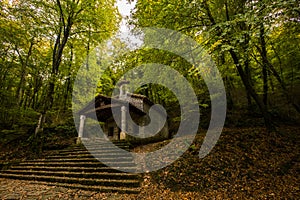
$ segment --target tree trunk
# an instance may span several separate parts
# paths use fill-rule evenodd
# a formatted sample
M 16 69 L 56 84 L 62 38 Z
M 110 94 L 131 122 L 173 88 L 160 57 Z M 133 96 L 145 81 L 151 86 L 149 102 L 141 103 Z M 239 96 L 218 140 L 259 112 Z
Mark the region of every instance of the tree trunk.
M 263 102 L 258 96 L 257 94 L 248 80 L 246 75 L 242 67 L 239 62 L 239 60 L 236 54 L 233 50 L 229 50 L 229 51 L 240 76 L 245 87 L 247 92 L 249 93 L 254 100 L 258 106 L 263 116 L 266 127 L 269 131 L 273 131 L 274 129 L 271 118 L 268 112 L 267 108 Z
M 268 106 L 268 79 L 267 62 L 267 54 L 265 38 L 265 30 L 263 22 L 260 26 L 260 37 L 261 49 L 262 63 L 263 85 L 263 101 L 266 107 Z
M 227 75 L 225 78 L 225 84 L 227 89 L 227 93 L 226 98 L 227 96 L 227 106 L 228 110 L 233 110 L 234 105 L 231 90 L 232 92 L 232 88 L 233 89 L 231 84 L 230 79 Z
M 268 68 L 272 73 L 273 75 L 279 83 L 288 102 L 289 103 L 291 104 L 298 113 L 300 113 L 300 107 L 293 99 L 289 93 L 286 86 L 284 82 L 277 71 L 276 70 L 274 66 L 270 63 L 267 57 L 265 57 L 265 63 Z M 256 47 L 261 55 L 263 56 L 262 48 L 261 50 L 257 45 Z
M 259 97 L 258 96 L 253 87 L 249 81 L 239 61 L 238 57 L 233 49 L 230 49 L 229 52 L 232 58 L 240 76 L 244 85 L 246 89 L 247 93 L 249 93 L 254 100 L 258 106 L 263 116 L 266 128 L 270 131 L 274 130 L 274 126 L 273 126 L 271 118 L 266 107 Z M 206 9 L 208 18 L 210 21 L 212 25 L 216 25 L 216 22 L 210 10 L 207 0 L 205 0 L 204 2 L 203 0 L 204 9 Z M 222 31 L 220 27 L 216 28 L 217 34 L 220 38 L 222 35 Z M 228 45 L 230 45 L 230 41 L 226 41 Z
M 57 5 L 59 9 L 59 18 L 60 22 L 59 27 L 57 34 L 56 40 L 54 46 L 52 57 L 52 69 L 49 82 L 49 86 L 45 101 L 43 110 L 42 115 L 44 115 L 45 116 L 48 111 L 53 107 L 54 98 L 55 86 L 58 74 L 59 74 L 59 67 L 61 63 L 63 52 L 69 38 L 73 24 L 73 20 L 75 13 L 73 12 L 68 13 L 67 19 L 64 17 L 66 17 L 61 4 L 60 0 L 56 0 Z M 44 125 L 44 121 L 42 121 L 42 122 L 39 129 L 43 130 L 42 129 Z
M 67 80 L 66 81 L 66 89 L 64 95 L 63 110 L 66 111 L 67 109 L 68 99 L 69 95 L 71 92 L 71 73 L 73 58 L 73 46 L 71 45 L 70 55 L 70 59 L 69 62 L 70 62 L 68 71 L 69 71 Z
M 26 56 L 25 60 L 23 59 L 21 54 L 19 52 L 17 48 L 16 49 L 16 50 L 19 55 L 20 60 L 21 64 L 21 73 L 20 80 L 18 86 L 16 90 L 16 97 L 18 100 L 18 106 L 20 106 L 22 105 L 24 92 L 23 86 L 26 78 L 27 70 L 26 70 L 29 60 L 30 56 L 31 56 L 34 44 L 34 38 L 32 38 L 30 42 L 30 46 Z
M 53 105 L 53 98 L 56 80 L 59 72 L 59 66 L 60 66 L 63 53 L 63 51 L 68 41 L 71 31 L 73 24 L 72 18 L 74 17 L 74 13 L 69 15 L 66 22 L 65 21 L 64 14 L 59 0 L 57 0 L 57 4 L 60 10 L 60 25 L 56 40 L 54 47 L 52 59 L 52 70 L 50 80 L 49 88 L 47 98 L 47 100 L 44 111 L 45 112 L 49 109 L 51 109 Z
M 251 86 L 252 84 L 251 77 L 251 73 L 249 65 L 249 60 L 248 57 L 245 63 L 245 72 L 246 78 L 248 81 Z M 252 99 L 250 93 L 247 92 L 247 106 L 248 112 L 252 112 L 253 105 L 252 104 Z

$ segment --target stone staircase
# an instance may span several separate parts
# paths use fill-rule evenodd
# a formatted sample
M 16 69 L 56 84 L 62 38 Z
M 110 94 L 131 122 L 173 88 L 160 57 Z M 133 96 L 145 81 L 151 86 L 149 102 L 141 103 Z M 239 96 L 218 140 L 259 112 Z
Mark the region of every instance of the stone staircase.
M 136 168 L 134 161 L 130 153 L 128 152 L 129 146 L 126 142 L 116 142 L 115 145 L 127 151 L 122 152 L 106 141 L 102 139 L 96 139 L 96 140 L 84 142 L 85 145 L 75 146 L 63 150 L 46 152 L 44 159 L 27 160 L 17 164 L 13 164 L 9 169 L 0 171 L 0 177 L 5 178 L 37 181 L 43 184 L 59 186 L 77 189 L 90 190 L 101 192 L 134 193 L 139 193 L 140 185 L 140 179 L 139 175 L 130 172 L 134 172 Z

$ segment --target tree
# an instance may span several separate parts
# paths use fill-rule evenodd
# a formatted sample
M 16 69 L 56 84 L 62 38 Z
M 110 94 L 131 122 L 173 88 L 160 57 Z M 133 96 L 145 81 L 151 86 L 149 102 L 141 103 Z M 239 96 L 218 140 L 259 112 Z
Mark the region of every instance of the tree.
M 17 1 L 1 1 L 0 23 L 1 21 L 0 40 L 1 49 L 0 54 L 1 73 L 0 77 L 1 97 L 3 101 L 1 107 L 3 113 L 11 107 L 12 112 L 17 112 L 21 109 L 33 109 L 43 114 L 41 118 L 42 122 L 46 115 L 49 110 L 55 110 L 64 112 L 68 110 L 70 106 L 72 94 L 72 85 L 77 71 L 89 53 L 88 49 L 91 49 L 109 37 L 117 30 L 119 19 L 119 15 L 113 1 L 91 0 L 84 1 L 78 0 L 53 0 L 49 1 L 25 0 Z M 16 120 L 23 117 L 18 117 L 14 113 L 6 112 L 12 119 Z M 10 106 L 12 102 L 15 106 Z
M 211 51 L 215 60 L 219 61 L 220 71 L 233 77 L 232 72 L 237 72 L 245 88 L 248 95 L 248 102 L 251 103 L 251 98 L 253 99 L 264 117 L 265 123 L 269 130 L 273 129 L 271 117 L 268 110 L 268 94 L 270 75 L 276 75 L 277 68 L 268 64 L 269 45 L 266 39 L 273 31 L 276 24 L 280 26 L 285 22 L 298 19 L 299 3 L 294 0 L 284 1 L 280 0 L 276 1 L 253 1 L 241 0 L 235 1 L 225 0 L 205 1 L 207 0 L 191 1 L 164 1 L 154 2 L 150 1 L 138 1 L 132 22 L 137 26 L 155 26 L 168 28 L 177 30 L 190 36 L 207 46 Z M 259 94 L 262 89 L 258 87 L 261 80 L 256 78 L 259 73 L 263 74 L 262 78 L 263 82 L 263 99 Z M 261 57 L 261 61 L 255 58 L 251 58 L 251 52 L 259 52 Z M 226 72 L 222 67 L 234 64 L 235 68 L 230 72 Z M 260 35 L 257 41 L 256 34 Z M 257 70 L 257 65 L 261 71 Z

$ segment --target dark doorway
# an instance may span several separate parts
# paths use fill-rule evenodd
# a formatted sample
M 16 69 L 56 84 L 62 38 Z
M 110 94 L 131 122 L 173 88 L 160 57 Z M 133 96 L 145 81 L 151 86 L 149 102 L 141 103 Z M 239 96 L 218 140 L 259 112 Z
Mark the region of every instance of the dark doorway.
M 121 129 L 119 127 L 118 130 L 118 140 L 120 140 Z
M 108 134 L 109 137 L 113 137 L 114 133 L 114 127 L 109 127 Z

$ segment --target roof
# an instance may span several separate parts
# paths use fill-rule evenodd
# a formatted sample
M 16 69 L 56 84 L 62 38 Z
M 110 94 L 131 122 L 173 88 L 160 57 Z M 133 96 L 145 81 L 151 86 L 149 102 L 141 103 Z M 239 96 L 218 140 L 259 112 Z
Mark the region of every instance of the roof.
M 129 109 L 130 111 L 142 116 L 146 114 L 140 107 L 135 105 L 131 102 L 125 101 L 127 100 L 122 100 L 117 96 L 113 98 L 112 97 L 108 97 L 104 95 L 98 94 L 95 98 L 95 99 L 91 101 L 83 108 L 77 113 L 80 115 L 84 115 L 88 117 L 93 118 L 95 117 L 94 113 L 96 112 L 97 120 L 101 121 L 105 121 L 112 116 L 112 110 L 114 110 L 114 108 L 117 113 L 121 111 L 120 110 L 121 106 L 128 104 L 129 104 Z M 143 95 L 134 95 L 135 97 L 142 98 Z
M 79 115 L 84 115 L 87 117 L 95 119 L 95 111 L 96 113 L 97 120 L 104 122 L 109 118 L 112 116 L 112 111 L 119 113 L 121 110 L 121 106 L 129 104 L 129 111 L 138 115 L 142 116 L 148 113 L 144 110 L 144 105 L 145 103 L 149 105 L 150 106 L 154 105 L 154 103 L 150 101 L 147 97 L 143 95 L 130 93 L 126 93 L 126 96 L 127 95 L 125 99 L 121 99 L 120 100 L 119 95 L 112 97 L 110 97 L 100 94 L 97 95 L 94 100 L 90 101 L 87 105 L 78 112 Z M 161 115 L 166 114 L 161 109 L 157 108 L 156 109 Z

